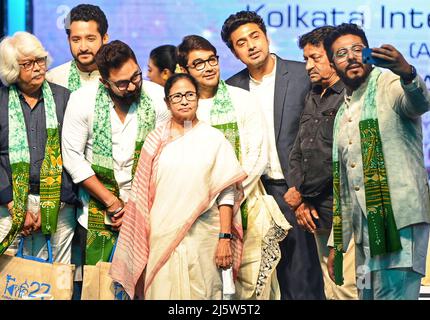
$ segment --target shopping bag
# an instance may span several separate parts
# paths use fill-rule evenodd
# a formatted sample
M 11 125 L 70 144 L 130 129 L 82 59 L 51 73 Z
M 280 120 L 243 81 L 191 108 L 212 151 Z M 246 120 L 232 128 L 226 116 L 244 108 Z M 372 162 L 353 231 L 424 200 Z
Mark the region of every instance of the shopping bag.
M 47 238 L 48 259 L 44 260 L 36 257 L 23 255 L 24 238 L 21 238 L 16 256 L 11 255 L 6 253 L 0 256 L 0 300 L 71 300 L 73 292 L 73 275 L 75 266 L 61 263 L 53 262 L 51 242 L 48 236 Z
M 109 274 L 112 259 L 116 248 L 116 243 L 108 262 L 99 262 L 95 265 L 84 265 L 84 270 L 81 300 L 130 300 L 127 294 L 119 283 L 113 281 Z

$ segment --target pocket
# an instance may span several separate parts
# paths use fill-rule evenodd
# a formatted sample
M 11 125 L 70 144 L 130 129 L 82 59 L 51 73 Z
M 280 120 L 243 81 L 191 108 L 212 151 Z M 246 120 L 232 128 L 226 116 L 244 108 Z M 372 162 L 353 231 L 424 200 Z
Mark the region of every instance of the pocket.
M 336 112 L 333 111 L 333 109 L 328 109 L 330 110 L 327 110 L 322 113 L 323 115 L 321 118 L 321 123 L 319 133 L 320 138 L 325 141 L 329 143 L 332 143 L 333 137 L 333 133 L 334 121 L 336 116 Z

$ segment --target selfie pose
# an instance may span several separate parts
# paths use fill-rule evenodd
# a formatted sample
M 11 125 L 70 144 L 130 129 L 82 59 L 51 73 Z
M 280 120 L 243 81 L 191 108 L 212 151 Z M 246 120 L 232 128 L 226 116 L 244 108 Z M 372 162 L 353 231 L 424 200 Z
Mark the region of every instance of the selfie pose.
M 363 63 L 363 49 L 369 47 L 365 32 L 355 24 L 342 24 L 326 37 L 324 46 L 330 60 L 347 88 L 345 102 L 339 109 L 334 125 L 333 157 L 334 199 L 333 225 L 329 245 L 331 250 L 328 264 L 332 279 L 339 285 L 343 284 L 342 273 L 343 252 L 347 249 L 353 232 L 356 246 L 357 287 L 360 299 L 418 299 L 421 279 L 425 273 L 425 254 L 428 245 L 430 216 L 429 189 L 426 170 L 424 166 L 421 115 L 430 109 L 430 97 L 424 81 L 418 76 L 414 67 L 408 63 L 400 52 L 391 45 L 385 44 L 372 50 L 371 57 L 384 60 L 374 60 L 375 66 Z M 377 66 L 387 68 L 383 73 Z

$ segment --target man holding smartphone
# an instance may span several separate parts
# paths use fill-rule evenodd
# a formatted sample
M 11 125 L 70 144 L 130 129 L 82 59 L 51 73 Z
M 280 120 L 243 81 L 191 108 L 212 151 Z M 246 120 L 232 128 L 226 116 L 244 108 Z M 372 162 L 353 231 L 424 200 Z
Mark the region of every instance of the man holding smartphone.
M 369 46 L 364 31 L 355 24 L 341 24 L 324 39 L 324 47 L 332 64 L 347 88 L 345 102 L 340 108 L 334 123 L 333 138 L 333 164 L 334 194 L 333 225 L 329 245 L 331 249 L 328 266 L 331 277 L 339 286 L 343 283 L 342 266 L 343 254 L 348 246 L 353 232 L 356 246 L 357 287 L 360 299 L 418 299 L 421 279 L 425 273 L 426 255 L 429 235 L 430 209 L 428 180 L 423 158 L 421 116 L 430 109 L 430 96 L 424 82 L 396 48 L 387 44 L 372 49 L 372 57 L 385 60 L 384 67 L 390 71 L 383 72 L 369 64 L 362 64 L 362 50 Z M 382 65 L 377 61 L 377 67 Z

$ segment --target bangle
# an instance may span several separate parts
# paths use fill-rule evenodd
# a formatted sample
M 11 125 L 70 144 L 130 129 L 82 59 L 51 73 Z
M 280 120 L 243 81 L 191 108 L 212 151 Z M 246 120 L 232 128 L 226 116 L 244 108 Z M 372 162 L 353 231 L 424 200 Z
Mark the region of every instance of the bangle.
M 106 206 L 104 207 L 108 208 L 112 206 L 118 198 L 116 196 L 115 198 L 110 204 L 106 204 Z
M 233 238 L 233 234 L 229 233 L 219 233 L 219 239 L 231 239 Z
M 113 216 L 118 213 L 122 210 L 123 210 L 123 209 L 125 205 L 122 199 L 118 198 L 118 200 L 121 202 L 121 206 L 115 210 L 113 211 L 106 210 L 106 212 L 109 216 Z
M 106 213 L 110 216 L 113 216 L 120 212 L 122 209 L 123 211 L 123 207 L 120 207 L 118 208 L 114 211 L 107 211 L 106 209 Z

